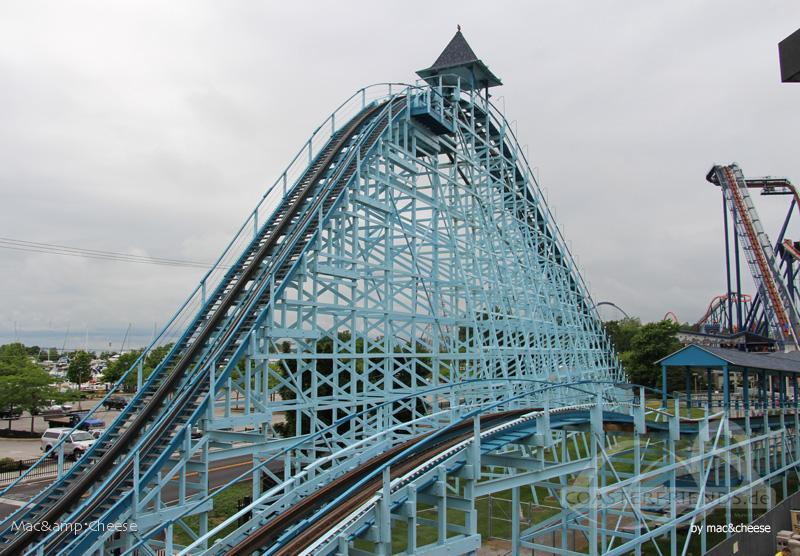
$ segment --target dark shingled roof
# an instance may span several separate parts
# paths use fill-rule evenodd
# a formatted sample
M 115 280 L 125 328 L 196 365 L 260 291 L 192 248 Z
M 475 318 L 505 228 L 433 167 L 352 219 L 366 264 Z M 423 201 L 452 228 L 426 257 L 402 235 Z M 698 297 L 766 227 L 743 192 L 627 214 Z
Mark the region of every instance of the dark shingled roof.
M 764 352 L 746 352 L 733 349 L 710 347 L 702 347 L 707 351 L 718 357 L 727 361 L 732 365 L 744 367 L 772 370 L 798 372 L 800 369 L 800 360 L 792 356 L 788 353 Z
M 418 75 L 433 85 L 440 83 L 446 86 L 454 86 L 460 78 L 460 84 L 463 90 L 487 88 L 497 86 L 502 84 L 501 80 L 491 72 L 484 62 L 478 58 L 467 42 L 460 29 L 453 37 L 431 67 L 417 71 Z
M 447 45 L 443 51 L 428 70 L 436 70 L 479 60 L 469 45 L 460 30 L 459 30 Z
M 656 362 L 658 364 L 669 359 L 674 355 L 690 348 L 696 348 L 707 352 L 725 361 L 731 366 L 799 373 L 800 369 L 800 352 L 746 352 L 737 350 L 691 344 Z

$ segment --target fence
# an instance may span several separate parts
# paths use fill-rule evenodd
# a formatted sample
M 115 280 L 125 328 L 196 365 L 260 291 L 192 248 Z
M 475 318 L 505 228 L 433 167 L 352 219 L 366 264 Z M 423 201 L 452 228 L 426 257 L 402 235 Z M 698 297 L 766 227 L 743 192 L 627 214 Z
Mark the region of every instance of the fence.
M 15 479 L 38 461 L 38 458 L 22 460 L 0 461 L 0 485 L 9 483 Z M 26 479 L 56 476 L 58 472 L 58 464 L 56 459 L 45 462 L 33 469 Z M 73 462 L 65 459 L 63 465 L 64 471 L 68 470 L 71 466 Z

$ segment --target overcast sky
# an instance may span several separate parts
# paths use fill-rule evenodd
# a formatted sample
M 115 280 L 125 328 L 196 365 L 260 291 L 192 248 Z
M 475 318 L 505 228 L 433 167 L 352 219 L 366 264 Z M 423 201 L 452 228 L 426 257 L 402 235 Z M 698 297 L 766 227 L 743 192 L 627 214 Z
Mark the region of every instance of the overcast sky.
M 800 26 L 800 5 L 795 1 L 755 1 L 412 2 L 41 2 L 21 0 L 0 5 L 0 237 L 152 256 L 212 262 L 264 190 L 328 113 L 360 86 L 383 81 L 410 81 L 438 55 L 460 24 L 473 49 L 505 83 L 494 92 L 518 131 L 597 301 L 610 300 L 645 320 L 658 320 L 670 309 L 682 320 L 696 321 L 712 296 L 724 291 L 720 192 L 703 179 L 713 163 L 739 162 L 747 175 L 783 175 L 800 183 L 800 85 L 780 83 L 777 43 Z M 0 249 L 0 344 L 14 339 L 55 345 L 71 347 L 91 347 L 118 346 L 129 323 L 134 327 L 133 344 L 145 342 L 155 323 L 163 324 L 199 279 L 202 270 L 83 259 Z M 786 207 L 785 198 L 756 198 L 768 231 L 774 236 Z M 789 234 L 800 240 L 800 227 Z

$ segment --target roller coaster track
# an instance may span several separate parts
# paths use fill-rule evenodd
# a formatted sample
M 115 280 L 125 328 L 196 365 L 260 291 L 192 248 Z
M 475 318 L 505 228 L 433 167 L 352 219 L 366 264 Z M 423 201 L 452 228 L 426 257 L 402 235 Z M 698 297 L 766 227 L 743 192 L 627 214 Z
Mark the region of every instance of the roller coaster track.
M 381 469 L 386 468 L 391 460 L 390 481 L 427 468 L 453 449 L 462 449 L 473 436 L 472 421 L 466 420 L 455 425 L 445 434 L 439 434 L 434 442 L 422 445 L 433 433 L 423 434 L 393 447 L 341 475 L 259 526 L 246 532 L 240 531 L 237 542 L 216 541 L 212 552 L 240 556 L 261 553 L 270 556 L 292 556 L 314 552 L 315 547 L 345 522 L 353 519 L 354 514 L 376 499 L 382 487 Z M 549 413 L 552 427 L 583 426 L 591 423 L 591 409 L 597 404 L 583 404 L 546 410 L 530 408 L 481 415 L 481 430 L 490 429 L 481 435 L 481 444 L 486 443 L 486 450 L 490 451 L 509 441 L 514 441 L 534 434 L 537 430 L 537 416 Z M 616 430 L 634 430 L 635 417 L 621 411 L 626 404 L 608 404 L 602 418 L 604 425 Z M 681 417 L 677 422 L 681 435 L 698 435 L 702 420 Z M 783 418 L 774 414 L 764 421 L 753 419 L 752 430 L 758 430 L 782 426 Z M 671 425 L 666 422 L 647 421 L 647 429 L 654 432 L 667 433 Z M 740 427 L 746 424 L 745 417 L 728 418 L 730 423 Z M 724 416 L 718 413 L 708 421 L 718 423 Z
M 786 432 L 800 429 L 798 413 L 789 411 L 783 391 L 780 413 L 769 415 L 767 389 L 761 390 L 761 418 L 733 418 L 726 390 L 725 410 L 712 415 L 710 398 L 702 419 L 682 419 L 676 402 L 673 413 L 648 406 L 644 388 L 629 389 L 598 321 L 596 308 L 507 120 L 478 91 L 438 81 L 381 94 L 378 103 L 368 103 L 365 88 L 330 115 L 314 134 L 280 178 L 283 188 L 255 209 L 212 270 L 224 269 L 199 286 L 173 319 L 180 338 L 109 429 L 74 466 L 0 525 L 0 556 L 22 554 L 78 556 L 85 554 L 252 554 L 290 556 L 312 553 L 364 553 L 359 542 L 372 542 L 380 554 L 391 550 L 393 521 L 407 518 L 414 527 L 419 507 L 437 498 L 438 552 L 473 553 L 480 544 L 476 500 L 513 484 L 565 495 L 575 486 L 592 494 L 580 524 L 565 506 L 561 526 L 586 535 L 591 554 L 621 554 L 669 532 L 677 555 L 677 527 L 720 505 L 700 495 L 695 509 L 678 515 L 675 486 L 687 476 L 687 461 L 706 473 L 690 486 L 725 487 L 726 496 L 789 472 L 800 457 L 800 442 Z M 775 282 L 761 290 L 769 308 L 785 308 L 777 327 L 797 344 L 796 313 L 783 299 L 775 263 L 764 250 L 764 235 L 737 167 L 715 167 L 749 249 L 754 277 Z M 729 424 L 744 426 L 742 445 L 756 442 L 756 469 L 768 472 L 743 487 L 730 480 Z M 218 495 L 243 481 L 252 481 L 252 498 L 209 530 Z M 209 489 L 209 463 L 234 454 L 251 456 L 247 470 L 221 487 Z M 446 484 L 457 473 L 465 524 L 447 521 L 452 489 Z M 279 439 L 273 413 L 295 416 L 294 433 Z M 606 510 L 618 512 L 619 546 L 608 545 Z M 675 448 L 682 435 L 698 437 L 686 460 L 676 462 Z M 83 529 L 12 528 L 18 522 L 83 524 Z M 88 525 L 138 524 L 137 533 L 97 532 Z M 628 478 L 605 481 L 616 460 L 634 473 Z M 415 530 L 408 528 L 407 554 L 419 553 Z M 620 436 L 634 434 L 632 448 L 618 451 Z M 629 491 L 655 509 L 646 516 Z M 177 485 L 178 499 L 165 502 L 162 494 Z M 283 482 L 269 466 L 282 458 Z M 202 438 L 192 441 L 192 425 L 202 426 Z M 232 415 L 232 393 L 242 415 Z M 578 476 L 593 469 L 592 484 Z M 349 346 L 342 346 L 342 333 L 350 333 Z M 246 358 L 245 372 L 233 371 Z M 276 483 L 264 489 L 265 476 Z M 514 550 L 524 545 L 518 533 Z
M 782 243 L 784 249 L 794 260 L 800 261 L 800 251 L 795 247 L 795 243 L 789 239 L 785 239 Z
M 103 537 L 86 532 L 74 535 L 69 529 L 48 533 L 25 529 L 19 533 L 8 528 L 12 521 L 88 523 L 163 518 L 156 526 L 147 524 L 139 542 L 163 546 L 170 553 L 172 529 L 185 516 L 205 512 L 207 492 L 188 497 L 191 507 L 179 504 L 144 509 L 137 496 L 159 491 L 173 471 L 158 477 L 182 445 L 189 445 L 189 430 L 214 410 L 214 395 L 249 343 L 251 333 L 264 325 L 261 319 L 273 309 L 271 303 L 290 279 L 294 280 L 307 250 L 346 194 L 349 182 L 388 134 L 383 132 L 394 118 L 410 118 L 411 94 L 390 95 L 382 103 L 367 106 L 333 135 L 284 197 L 255 236 L 209 297 L 166 359 L 159 365 L 125 411 L 87 455 L 67 473 L 0 526 L 0 555 L 30 553 L 76 555 L 88 553 L 107 543 L 106 550 L 138 550 L 129 546 L 138 540 Z M 359 458 L 360 465 L 342 459 L 298 487 L 267 494 L 245 511 L 252 515 L 227 538 L 200 530 L 191 550 L 240 554 L 296 555 L 308 550 L 352 515 L 381 496 L 387 475 L 392 479 L 410 476 L 441 462 L 466 446 L 475 433 L 468 420 L 427 434 L 418 434 L 411 440 L 399 435 L 393 447 L 378 454 L 379 442 Z M 595 310 L 569 257 L 558 249 L 559 233 L 524 176 L 525 166 L 516 164 L 504 173 L 492 165 L 487 171 L 492 186 L 502 188 L 502 210 L 512 211 L 525 229 L 535 230 L 544 241 L 537 243 L 538 254 L 567 271 L 563 289 L 576 297 L 575 312 L 589 315 Z M 494 160 L 517 161 L 517 154 L 506 142 L 505 127 L 493 121 L 490 113 L 463 102 L 451 105 L 456 130 L 441 143 L 452 148 L 441 151 L 459 180 L 457 186 L 472 191 L 474 179 L 455 154 L 460 148 L 468 152 L 466 130 L 471 126 L 479 141 L 478 154 Z M 618 430 L 634 429 L 633 416 L 619 414 L 606 420 L 601 407 L 591 413 L 584 405 L 570 412 L 563 407 L 548 412 L 547 431 L 550 413 L 560 415 L 554 422 L 585 427 L 606 421 Z M 532 409 L 482 415 L 480 419 L 486 452 L 509 441 L 504 434 L 494 434 L 493 426 L 509 427 Z M 525 264 L 488 210 L 476 207 L 477 221 L 485 221 L 521 266 Z M 540 424 L 529 422 L 526 429 L 514 432 L 519 440 Z M 647 426 L 665 433 L 672 430 L 667 422 Z M 207 436 L 198 445 L 225 437 L 223 432 Z M 520 405 L 539 407 L 535 397 Z M 590 400 L 596 391 L 583 392 Z M 690 432 L 682 423 L 676 430 Z
M 396 99 L 386 103 L 367 107 L 331 137 L 328 143 L 231 269 L 179 341 L 119 418 L 83 458 L 63 477 L 37 496 L 33 502 L 6 520 L 0 538 L 2 555 L 19 554 L 42 536 L 42 532 L 27 529 L 14 536 L 12 522 L 57 522 L 80 505 L 69 521 L 85 523 L 110 509 L 134 484 L 133 473 L 136 460 L 148 479 L 158 472 L 177 436 L 186 433 L 186 425 L 209 391 L 209 380 L 203 380 L 211 367 L 225 367 L 254 326 L 265 305 L 269 303 L 271 291 L 284 280 L 313 232 L 315 223 L 310 216 L 331 206 L 356 170 L 355 147 L 362 156 L 378 140 L 394 108 L 398 111 L 404 106 L 405 99 Z M 71 534 L 66 530 L 50 535 L 43 548 L 45 553 L 55 551 Z
M 71 469 L 0 524 L 0 554 L 85 554 L 98 539 L 66 528 L 50 532 L 36 528 L 13 528 L 14 523 L 112 523 L 163 509 L 158 501 L 145 503 L 164 486 L 161 474 L 177 460 L 190 458 L 190 430 L 213 411 L 214 395 L 249 346 L 252 332 L 263 326 L 262 321 L 289 280 L 293 280 L 307 250 L 345 195 L 349 183 L 381 143 L 390 122 L 410 115 L 406 108 L 421 92 L 411 86 L 399 94 L 384 95 L 377 104 L 367 104 L 362 96 L 361 111 L 331 136 L 313 160 L 309 141 L 309 163 L 253 236 L 247 235 L 246 246 L 232 265 L 226 261 L 226 274 L 206 299 L 205 281 L 202 282 L 202 305 L 164 360 L 158 365 L 110 428 Z M 590 315 L 594 307 L 550 214 L 530 182 L 526 168 L 507 138 L 513 136 L 504 121 L 495 121 L 489 107 L 479 108 L 462 99 L 447 105 L 455 124 L 451 148 L 470 148 L 467 130 L 479 135 L 483 155 L 514 164 L 510 179 L 494 166 L 487 170 L 493 184 L 503 189 L 504 210 L 513 210 L 516 216 L 546 241 L 537 241 L 538 256 L 550 258 L 566 271 L 565 288 L 577 297 L 578 313 Z M 316 514 L 329 498 L 360 481 L 373 468 L 403 450 L 400 446 L 372 462 L 373 467 L 357 470 L 287 510 L 253 533 L 251 543 L 269 544 L 281 529 Z M 416 465 L 469 435 L 452 436 L 458 429 L 415 452 L 391 470 L 400 472 L 408 465 Z M 502 236 L 504 229 L 482 205 L 478 210 L 493 231 Z M 466 188 L 474 188 L 460 161 L 450 157 Z M 446 97 L 439 90 L 426 93 L 444 106 Z M 486 416 L 487 423 L 501 417 Z M 372 481 L 364 492 L 371 495 Z M 509 252 L 515 248 L 505 239 Z
M 391 477 L 397 477 L 427 461 L 435 455 L 463 441 L 472 435 L 472 421 L 457 424 L 444 435 L 437 437 L 436 442 L 414 451 L 413 446 L 421 443 L 430 433 L 422 435 L 398 445 L 373 458 L 364 464 L 346 473 L 272 519 L 256 530 L 251 532 L 240 542 L 225 552 L 228 555 L 248 555 L 273 544 L 292 527 L 307 520 L 308 524 L 301 535 L 296 535 L 282 543 L 270 556 L 288 556 L 298 554 L 327 529 L 371 497 L 381 486 L 381 476 L 374 477 L 361 487 L 356 495 L 349 498 L 347 503 L 339 505 L 319 519 L 310 519 L 320 508 L 357 483 L 362 478 L 403 452 L 410 451 L 410 455 L 391 468 Z M 532 410 L 520 409 L 481 416 L 481 426 L 484 427 L 507 421 Z
M 741 303 L 748 308 L 752 301 L 751 295 L 732 293 L 730 297 L 726 294 L 715 296 L 710 302 L 705 313 L 695 324 L 696 327 L 700 327 L 706 324 L 716 324 L 725 322 L 724 313 L 729 298 L 732 303 Z M 735 330 L 730 332 L 737 332 Z
M 731 208 L 734 212 L 737 232 L 743 240 L 746 259 L 759 292 L 764 294 L 770 320 L 782 344 L 790 346 L 794 349 L 800 348 L 798 333 L 797 313 L 786 286 L 781 278 L 773 253 L 773 248 L 761 225 L 758 215 L 749 195 L 747 183 L 737 165 L 715 166 L 709 174 L 709 181 L 720 184 L 724 194 L 731 200 Z
M 769 177 L 745 178 L 745 184 L 748 189 L 760 189 L 762 196 L 791 195 L 792 201 L 772 252 L 774 256 L 780 256 L 779 268 L 781 275 L 785 275 L 790 292 L 796 289 L 791 282 L 795 278 L 788 258 L 797 261 L 800 256 L 792 241 L 785 239 L 785 235 L 789 221 L 795 213 L 800 213 L 800 197 L 795 186 L 786 178 Z M 765 335 L 769 335 L 768 329 L 770 325 L 766 311 L 761 311 L 762 301 L 762 292 L 757 292 L 752 301 L 746 317 L 742 323 L 742 329 Z

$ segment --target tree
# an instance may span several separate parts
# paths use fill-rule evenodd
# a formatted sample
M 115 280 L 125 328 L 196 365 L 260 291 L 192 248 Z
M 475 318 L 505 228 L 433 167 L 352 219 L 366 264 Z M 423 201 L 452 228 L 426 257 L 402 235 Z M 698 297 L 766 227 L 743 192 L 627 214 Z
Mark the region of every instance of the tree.
M 681 348 L 682 344 L 678 340 L 676 334 L 682 327 L 675 322 L 666 320 L 644 324 L 634 318 L 627 318 L 617 321 L 608 321 L 604 323 L 605 330 L 618 353 L 623 366 L 631 382 L 654 388 L 661 388 L 661 368 L 654 362 Z M 668 374 L 667 391 L 683 388 L 683 380 L 681 375 L 673 373 Z
M 33 361 L 31 357 L 40 352 L 36 347 L 36 352 L 20 343 L 13 343 L 0 346 L 0 409 L 11 412 L 15 410 L 23 410 L 28 411 L 31 417 L 31 433 L 34 429 L 34 416 L 39 413 L 41 409 L 50 405 L 53 400 L 57 401 L 68 398 L 53 386 L 54 379 Z
M 274 426 L 279 434 L 285 436 L 291 436 L 295 434 L 297 424 L 295 411 L 285 411 L 285 423 Z M 324 376 L 329 376 L 333 371 L 332 359 L 326 358 L 320 358 L 315 361 L 317 373 Z M 328 337 L 324 337 L 316 342 L 315 353 L 320 354 L 329 354 L 333 352 L 333 340 Z M 283 360 L 285 368 L 281 368 L 281 374 L 287 378 L 297 375 L 297 362 L 293 360 Z M 333 422 L 333 410 L 319 410 L 316 417 L 326 426 Z M 321 397 L 331 395 L 333 390 L 329 384 L 322 382 L 318 386 L 316 391 L 312 395 Z M 299 378 L 302 390 L 306 391 L 311 389 L 311 373 L 303 372 Z M 299 428 L 302 434 L 308 434 L 311 430 L 311 422 L 308 416 L 302 414 Z M 294 390 L 286 386 L 282 386 L 278 391 L 283 400 L 295 399 L 296 395 Z M 351 335 L 347 330 L 337 333 L 338 341 L 345 342 L 350 341 Z M 289 348 L 289 344 L 283 343 L 277 347 L 281 349 Z
M 12 413 L 16 410 L 32 410 L 36 413 L 43 406 L 49 404 L 51 397 L 46 397 L 56 391 L 49 386 L 52 382 L 49 374 L 32 361 L 28 350 L 22 343 L 12 343 L 0 346 L 0 410 Z M 30 429 L 33 430 L 33 418 Z M 9 429 L 12 422 L 9 418 Z
M 34 423 L 35 415 L 39 413 L 42 408 L 49 406 L 52 401 L 61 398 L 61 394 L 52 384 L 54 380 L 47 372 L 34 366 L 32 370 L 22 373 L 0 376 L 0 403 L 7 404 L 6 407 L 20 408 L 29 412 L 31 419 L 29 432 L 34 433 Z
M 15 386 L 14 380 L 17 375 L 4 375 L 0 377 L 0 409 L 8 413 L 8 429 L 10 429 L 13 420 L 12 416 L 16 410 L 21 410 L 21 400 L 19 396 L 19 392 Z
M 373 371 L 368 374 L 367 380 L 373 384 L 383 383 L 387 376 L 390 382 L 387 386 L 391 389 L 411 386 L 416 375 L 416 387 L 424 387 L 431 376 L 432 359 L 428 357 L 395 355 L 390 361 L 392 368 L 386 375 L 381 371 Z M 304 392 L 311 390 L 311 396 L 322 398 L 333 394 L 333 388 L 328 380 L 319 380 L 316 390 L 312 390 L 312 378 L 310 372 L 297 373 L 297 361 L 291 359 L 282 360 L 279 374 L 288 379 L 290 384 L 299 382 Z M 286 411 L 284 423 L 275 425 L 276 431 L 283 436 L 292 436 L 299 427 L 301 434 L 311 433 L 311 422 L 308 416 L 302 414 L 300 426 L 297 427 L 296 411 Z M 327 378 L 334 374 L 333 358 L 319 357 L 307 362 L 315 361 L 316 374 Z M 429 353 L 421 344 L 413 346 L 395 337 L 394 354 Z M 372 347 L 368 353 L 375 353 L 375 358 L 357 358 L 355 362 L 356 374 L 363 374 L 365 365 L 369 363 L 378 368 L 381 360 L 378 347 Z M 398 421 L 410 421 L 413 416 L 411 409 L 398 402 L 392 405 L 390 411 Z M 316 411 L 316 419 L 324 426 L 332 424 L 335 420 L 344 416 L 340 413 L 336 414 L 330 408 Z M 334 347 L 333 338 L 324 337 L 316 342 L 315 354 L 332 354 Z M 294 390 L 284 385 L 278 391 L 283 400 L 295 399 L 296 394 Z M 365 338 L 360 336 L 355 338 L 355 353 L 362 355 L 365 351 Z M 351 331 L 344 330 L 337 332 L 337 340 L 343 344 L 352 340 Z M 339 386 L 344 387 L 352 380 L 348 372 L 339 373 Z M 420 413 L 427 412 L 422 399 L 416 399 L 415 410 Z M 283 352 L 288 352 L 291 348 L 289 342 L 282 342 L 277 348 Z M 346 433 L 352 425 L 345 423 L 337 430 L 342 434 Z M 348 359 L 342 359 L 342 363 L 347 363 Z
M 66 374 L 69 381 L 78 385 L 78 389 L 80 392 L 82 383 L 90 377 L 90 367 L 91 363 L 94 358 L 93 354 L 82 350 L 80 350 L 73 353 Z
M 126 371 L 132 367 L 141 354 L 143 350 L 133 350 L 119 355 L 116 361 L 110 362 L 105 369 L 102 378 L 105 383 L 114 383 L 118 381 Z M 167 355 L 173 347 L 174 343 L 169 343 L 164 345 L 153 348 L 147 355 L 144 360 L 142 374 L 143 380 L 147 379 L 153 371 Z M 129 375 L 124 384 L 126 390 L 130 391 L 136 388 L 137 374 L 135 371 Z
M 145 360 L 145 366 L 148 370 L 147 375 L 148 376 L 168 354 L 174 345 L 172 342 L 164 345 L 153 348 L 148 354 Z
M 107 383 L 116 383 L 129 368 L 134 364 L 141 354 L 143 350 L 132 350 L 122 354 L 114 361 L 110 362 L 104 370 L 102 380 Z M 134 372 L 126 379 L 125 384 L 128 388 L 136 385 L 136 373 Z
M 682 344 L 678 340 L 676 334 L 681 329 L 679 325 L 670 321 L 665 320 L 657 322 L 648 323 L 640 327 L 630 340 L 630 350 L 623 352 L 620 357 L 632 383 L 657 388 L 661 388 L 661 368 L 654 362 L 681 348 Z M 674 374 L 668 377 L 667 389 L 671 391 L 682 387 L 682 377 Z
M 617 352 L 621 354 L 632 349 L 632 340 L 636 333 L 642 328 L 642 324 L 638 318 L 623 318 L 625 319 L 604 322 L 603 325 L 608 336 L 615 348 Z
M 2 376 L 21 373 L 37 367 L 31 360 L 23 343 L 12 343 L 0 346 L 0 376 Z

